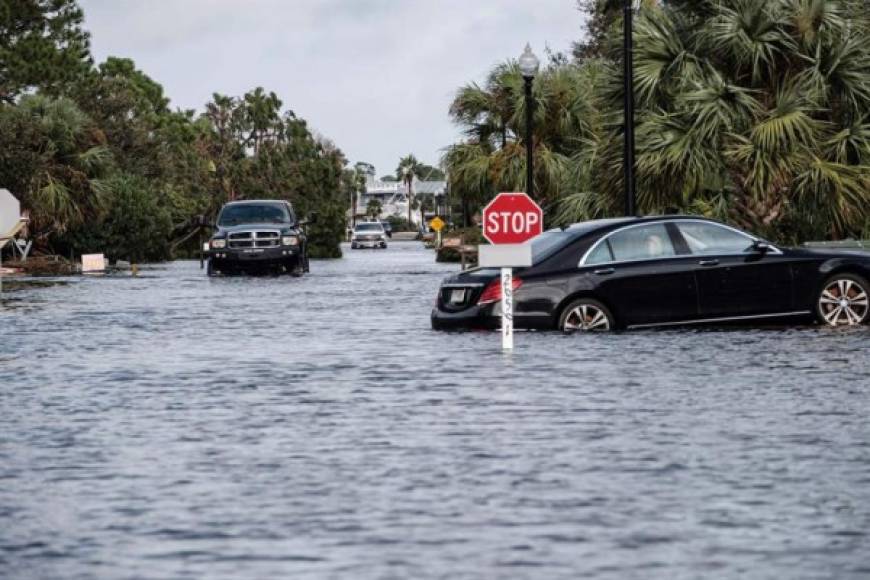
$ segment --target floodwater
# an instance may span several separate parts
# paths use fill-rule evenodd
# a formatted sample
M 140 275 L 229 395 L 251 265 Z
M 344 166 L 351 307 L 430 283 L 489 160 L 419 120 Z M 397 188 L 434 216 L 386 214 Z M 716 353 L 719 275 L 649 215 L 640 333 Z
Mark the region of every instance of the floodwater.
M 610 335 L 517 334 L 514 354 L 502 354 L 497 333 L 440 334 L 430 331 L 428 317 L 440 279 L 457 266 L 438 264 L 416 243 L 394 244 L 386 251 L 347 251 L 342 261 L 314 262 L 307 277 L 208 279 L 194 261 L 148 267 L 140 277 L 75 278 L 63 285 L 19 287 L 5 296 L 0 312 L 0 573 L 3 579 L 251 578 L 384 579 L 544 578 L 643 579 L 656 578 L 845 579 L 870 576 L 870 329 L 785 328 L 635 332 Z

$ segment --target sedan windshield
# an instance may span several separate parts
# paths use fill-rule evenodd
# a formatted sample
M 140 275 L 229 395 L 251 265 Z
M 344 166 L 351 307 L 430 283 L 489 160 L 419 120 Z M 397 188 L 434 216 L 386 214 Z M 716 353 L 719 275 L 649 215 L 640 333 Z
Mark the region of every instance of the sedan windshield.
M 355 232 L 383 232 L 384 230 L 382 224 L 374 223 L 365 223 L 359 224 L 355 227 Z
M 276 204 L 240 204 L 226 206 L 219 217 L 218 225 L 225 226 L 230 226 L 240 224 L 263 223 L 287 223 L 291 221 L 287 212 L 282 205 Z

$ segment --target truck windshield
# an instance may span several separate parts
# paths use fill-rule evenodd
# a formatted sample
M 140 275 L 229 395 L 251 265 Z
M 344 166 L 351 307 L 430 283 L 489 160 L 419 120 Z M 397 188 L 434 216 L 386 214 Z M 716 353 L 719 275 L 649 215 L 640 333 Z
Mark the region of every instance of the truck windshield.
M 360 232 L 380 232 L 384 231 L 383 226 L 379 223 L 364 223 L 360 224 L 356 224 L 355 231 Z
M 239 204 L 226 206 L 221 213 L 218 221 L 218 225 L 223 226 L 228 226 L 241 224 L 262 223 L 288 223 L 292 221 L 286 210 L 282 205 L 276 204 Z

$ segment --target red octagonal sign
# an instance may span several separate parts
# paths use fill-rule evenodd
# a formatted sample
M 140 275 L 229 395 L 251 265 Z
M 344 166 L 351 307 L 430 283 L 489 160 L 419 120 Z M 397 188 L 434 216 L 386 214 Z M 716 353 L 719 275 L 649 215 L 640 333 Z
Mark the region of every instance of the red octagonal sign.
M 491 244 L 521 244 L 541 234 L 543 230 L 543 212 L 539 205 L 525 193 L 501 193 L 483 209 L 483 235 Z

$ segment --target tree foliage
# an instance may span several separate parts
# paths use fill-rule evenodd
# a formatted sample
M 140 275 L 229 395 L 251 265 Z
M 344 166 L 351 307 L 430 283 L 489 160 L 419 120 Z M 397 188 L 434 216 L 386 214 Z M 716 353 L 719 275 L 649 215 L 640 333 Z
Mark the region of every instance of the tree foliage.
M 201 215 L 214 216 L 224 202 L 239 199 L 269 198 L 291 200 L 300 216 L 318 212 L 320 218 L 308 229 L 312 257 L 339 257 L 348 203 L 343 176 L 347 162 L 340 150 L 326 140 L 315 136 L 304 121 L 286 109 L 277 94 L 259 87 L 238 97 L 216 94 L 201 112 L 172 110 L 161 85 L 127 59 L 112 57 L 95 67 L 91 65 L 87 34 L 81 30 L 82 11 L 73 0 L 0 0 L 0 184 L 16 193 L 30 213 L 38 250 L 63 254 L 102 251 L 113 259 L 152 260 L 169 258 L 185 239 L 195 251 L 190 231 Z
M 642 212 L 683 211 L 720 218 L 783 241 L 859 236 L 870 230 L 870 14 L 862 1 L 780 0 L 675 0 L 642 2 L 634 30 L 638 203 Z M 553 63 L 535 80 L 535 182 L 542 202 L 549 204 L 551 222 L 560 223 L 621 214 L 623 190 L 623 87 L 620 54 L 611 48 L 622 46 L 621 14 L 604 2 L 583 2 L 602 23 L 588 41 L 596 45 L 570 64 Z M 449 148 L 445 159 L 454 192 L 477 207 L 499 189 L 524 187 L 520 125 L 523 107 L 517 75 L 506 74 L 512 63 L 495 66 L 484 87 L 470 85 L 459 90 L 450 112 L 456 122 L 465 130 L 467 139 Z
M 84 17 L 81 9 L 74 0 L 0 0 L 0 101 L 13 102 L 16 97 L 29 89 L 37 87 L 55 94 L 90 68 L 89 35 L 80 28 Z
M 575 42 L 572 51 L 575 58 L 579 59 L 598 58 L 606 56 L 608 49 L 608 41 L 612 36 L 614 28 L 620 19 L 620 13 L 624 0 L 577 0 L 577 9 L 587 17 L 584 28 L 585 35 L 583 39 Z
M 82 224 L 99 216 L 110 201 L 106 180 L 113 168 L 113 161 L 103 134 L 90 118 L 69 99 L 63 98 L 56 99 L 38 95 L 24 97 L 18 106 L 0 105 L 0 182 L 19 196 L 24 209 L 30 211 L 31 229 L 38 243 L 45 242 L 55 235 Z
M 451 193 L 477 209 L 497 192 L 527 190 L 525 121 L 526 107 L 522 77 L 515 62 L 506 62 L 495 67 L 484 85 L 471 84 L 460 88 L 450 108 L 451 116 L 463 129 L 467 139 L 448 148 L 442 161 L 449 175 Z M 590 88 L 596 80 L 597 70 L 593 67 L 581 67 L 552 64 L 540 72 L 533 88 L 533 112 L 534 126 L 532 140 L 534 159 L 535 197 L 543 205 L 552 205 L 562 196 L 572 170 L 571 155 L 595 135 L 600 116 L 593 104 Z

